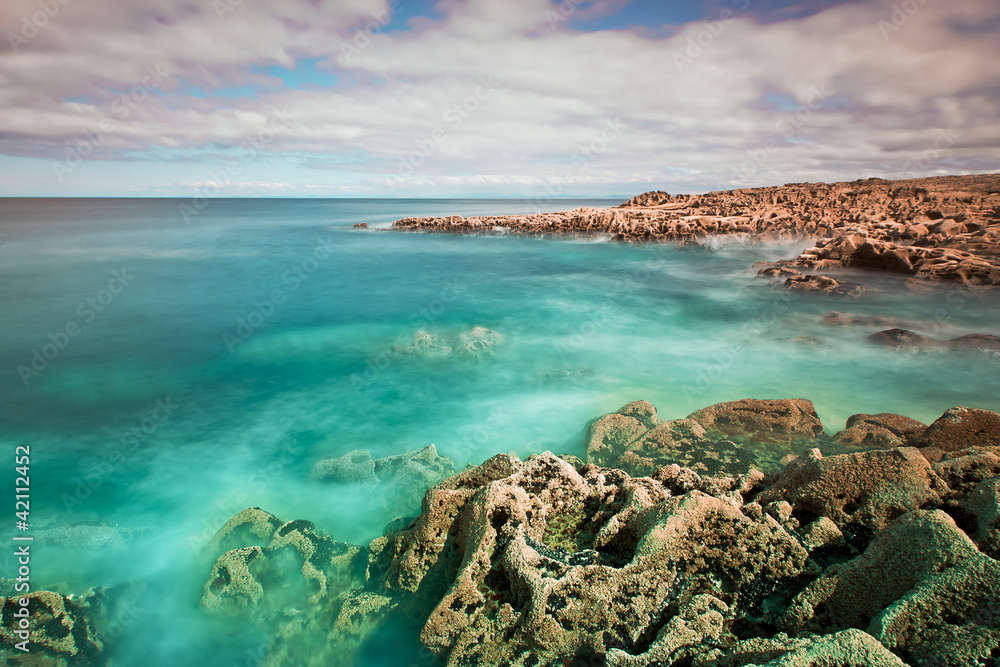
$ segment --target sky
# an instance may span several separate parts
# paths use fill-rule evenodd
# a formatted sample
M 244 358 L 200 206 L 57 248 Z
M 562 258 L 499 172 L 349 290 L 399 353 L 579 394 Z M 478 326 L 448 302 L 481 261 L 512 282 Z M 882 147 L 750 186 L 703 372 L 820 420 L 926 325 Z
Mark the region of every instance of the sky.
M 0 196 L 307 197 L 488 197 L 628 196 L 650 190 L 684 193 L 800 182 L 1000 172 L 1000 2 L 992 0 L 336 0 L 3 0 L 0 15 Z

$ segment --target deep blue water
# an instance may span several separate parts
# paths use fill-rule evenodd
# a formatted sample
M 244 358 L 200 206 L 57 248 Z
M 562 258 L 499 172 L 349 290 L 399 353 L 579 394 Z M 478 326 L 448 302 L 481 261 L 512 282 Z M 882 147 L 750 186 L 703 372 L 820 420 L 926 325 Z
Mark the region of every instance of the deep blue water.
M 314 463 L 362 447 L 380 457 L 434 444 L 460 467 L 502 451 L 582 453 L 587 421 L 639 397 L 652 401 L 665 418 L 680 417 L 715 402 L 740 398 L 810 397 L 831 434 L 853 413 L 898 412 L 928 422 L 956 404 L 1000 410 L 1000 374 L 993 358 L 899 356 L 863 342 L 873 328 L 825 327 L 819 320 L 828 309 L 901 317 L 925 323 L 927 333 L 943 338 L 974 332 L 1000 334 L 998 298 L 943 290 L 901 294 L 894 282 L 867 299 L 851 302 L 782 294 L 763 285 L 748 269 L 754 261 L 791 256 L 807 244 L 762 247 L 721 242 L 711 249 L 643 247 L 583 240 L 445 236 L 351 230 L 356 221 L 378 226 L 413 215 L 522 213 L 527 202 L 470 200 L 214 200 L 187 224 L 174 200 L 46 200 L 0 199 L 0 393 L 0 453 L 30 443 L 32 454 L 32 520 L 40 528 L 89 521 L 113 523 L 129 537 L 129 551 L 39 552 L 32 564 L 34 588 L 62 585 L 70 591 L 134 580 L 147 584 L 146 605 L 119 640 L 120 664 L 242 665 L 260 639 L 238 622 L 208 618 L 197 605 L 207 572 L 196 551 L 229 517 L 247 506 L 260 506 L 283 519 L 308 518 L 340 540 L 365 544 L 396 516 L 420 511 L 393 498 L 307 480 Z M 390 350 L 420 330 L 448 339 L 477 326 L 495 330 L 508 342 L 483 361 L 403 359 Z M 365 664 L 405 664 L 419 649 L 414 631 L 401 629 L 395 655 L 366 658 Z M 608 201 L 559 201 L 548 210 L 610 205 Z M 0 476 L 12 489 L 13 463 Z M 7 555 L 0 576 L 14 571 Z

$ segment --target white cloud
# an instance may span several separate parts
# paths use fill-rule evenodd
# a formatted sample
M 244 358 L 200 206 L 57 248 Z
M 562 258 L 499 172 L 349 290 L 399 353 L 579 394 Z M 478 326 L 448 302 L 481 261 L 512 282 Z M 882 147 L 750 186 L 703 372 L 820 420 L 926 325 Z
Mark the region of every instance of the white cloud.
M 738 13 L 728 24 L 692 24 L 668 38 L 655 39 L 624 31 L 579 33 L 548 21 L 554 5 L 544 0 L 444 0 L 436 6 L 446 18 L 415 21 L 416 30 L 376 34 L 361 51 L 348 57 L 341 48 L 386 2 L 243 3 L 220 17 L 208 2 L 196 6 L 179 0 L 72 0 L 17 53 L 0 53 L 0 151 L 57 159 L 106 120 L 115 121 L 89 159 L 115 159 L 127 151 L 137 170 L 147 149 L 174 149 L 171 159 L 191 159 L 194 174 L 210 171 L 208 153 L 225 153 L 260 133 L 275 110 L 289 109 L 294 121 L 275 130 L 261 152 L 318 172 L 340 172 L 350 184 L 377 183 L 414 171 L 396 185 L 403 190 L 539 186 L 554 179 L 595 191 L 641 183 L 690 189 L 904 174 L 911 169 L 994 170 L 1000 167 L 1000 70 L 996 69 L 998 7 L 989 0 L 929 1 L 901 22 L 889 0 L 842 5 L 805 18 L 762 24 Z M 268 78 L 250 66 L 292 65 L 295 56 L 324 58 L 341 83 L 326 90 L 263 89 L 256 97 L 200 98 L 181 85 L 264 87 Z M 152 64 L 171 74 L 122 118 L 120 95 L 140 83 Z M 17 27 L 34 2 L 17 1 L 0 8 L 0 25 Z M 580 151 L 598 142 L 607 122 L 618 119 L 627 128 L 588 157 Z M 953 140 L 935 149 L 935 133 L 947 130 Z M 481 80 L 488 75 L 497 83 L 486 95 Z M 933 148 L 932 160 L 918 160 Z

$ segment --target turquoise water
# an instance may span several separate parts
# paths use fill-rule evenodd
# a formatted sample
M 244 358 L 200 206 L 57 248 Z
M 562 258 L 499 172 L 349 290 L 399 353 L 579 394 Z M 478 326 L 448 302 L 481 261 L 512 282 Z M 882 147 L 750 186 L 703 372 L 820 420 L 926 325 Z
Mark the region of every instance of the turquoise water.
M 284 519 L 307 518 L 339 540 L 365 544 L 395 517 L 420 511 L 394 494 L 308 481 L 314 463 L 364 447 L 380 458 L 433 444 L 460 467 L 502 451 L 582 454 L 587 421 L 639 397 L 651 401 L 664 417 L 681 417 L 712 403 L 746 397 L 812 399 L 831 434 L 853 413 L 898 412 L 928 422 L 956 404 L 1000 410 L 1000 374 L 994 358 L 899 355 L 864 343 L 872 328 L 823 326 L 819 319 L 830 309 L 898 317 L 923 323 L 927 332 L 941 339 L 974 332 L 1000 334 L 998 297 L 944 290 L 901 294 L 897 282 L 863 300 L 849 302 L 775 292 L 747 271 L 754 261 L 792 256 L 807 243 L 758 247 L 723 241 L 708 249 L 629 246 L 590 240 L 442 236 L 351 230 L 360 220 L 379 227 L 406 215 L 523 213 L 527 202 L 467 200 L 215 200 L 186 224 L 174 200 L 0 200 L 0 392 L 0 450 L 12 460 L 0 478 L 12 489 L 14 446 L 31 445 L 32 521 L 39 529 L 89 521 L 114 523 L 126 538 L 128 549 L 38 550 L 32 563 L 32 587 L 76 589 L 139 581 L 147 588 L 115 647 L 121 665 L 243 665 L 262 640 L 246 623 L 207 617 L 197 605 L 208 570 L 197 551 L 228 518 L 245 507 L 259 506 Z M 392 353 L 419 329 L 450 340 L 480 325 L 506 337 L 494 355 L 479 360 L 411 358 Z M 365 665 L 427 664 L 412 628 L 398 628 L 399 640 L 366 652 Z M 562 200 L 547 210 L 609 203 Z M 0 576 L 11 576 L 14 560 L 6 555 Z

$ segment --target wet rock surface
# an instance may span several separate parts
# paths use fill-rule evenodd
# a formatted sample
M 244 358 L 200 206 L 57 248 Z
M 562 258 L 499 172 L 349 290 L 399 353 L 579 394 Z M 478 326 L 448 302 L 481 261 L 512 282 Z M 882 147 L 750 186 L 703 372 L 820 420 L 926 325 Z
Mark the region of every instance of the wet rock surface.
M 336 458 L 323 460 L 315 464 L 310 475 L 311 479 L 320 481 L 362 484 L 372 493 L 392 494 L 404 504 L 418 505 L 426 489 L 456 472 L 452 459 L 439 454 L 435 446 L 431 444 L 421 449 L 398 455 L 374 459 L 368 450 L 357 450 Z
M 824 274 L 834 271 L 853 270 L 886 272 L 920 280 L 943 280 L 965 285 L 1000 286 L 1000 175 L 972 175 L 889 181 L 875 178 L 841 183 L 810 183 L 673 196 L 664 192 L 650 192 L 633 198 L 616 209 L 583 208 L 572 211 L 515 216 L 408 218 L 393 222 L 393 230 L 491 234 L 500 226 L 508 233 L 526 235 L 607 235 L 619 241 L 639 242 L 660 241 L 699 244 L 709 237 L 731 236 L 750 241 L 801 238 L 816 239 L 815 244 L 795 258 L 759 265 L 761 277 L 778 278 L 789 288 L 848 296 L 860 294 L 862 288 Z
M 868 341 L 880 345 L 909 352 L 973 352 L 986 354 L 995 357 L 1000 355 L 1000 337 L 987 334 L 971 334 L 948 340 L 937 340 L 902 328 L 894 328 L 875 333 L 868 337 Z
M 244 511 L 222 529 L 209 551 L 246 543 L 219 554 L 204 590 L 203 606 L 211 612 L 244 615 L 277 637 L 265 664 L 344 664 L 386 619 L 403 613 L 422 624 L 421 642 L 449 666 L 496 664 L 526 666 L 581 664 L 635 666 L 756 665 L 811 666 L 988 665 L 1000 655 L 1000 562 L 994 559 L 1000 539 L 1000 449 L 992 430 L 1000 414 L 955 407 L 929 426 L 897 414 L 855 414 L 835 439 L 827 436 L 809 400 L 744 400 L 707 407 L 683 419 L 663 420 L 653 405 L 638 400 L 594 421 L 588 435 L 586 464 L 545 453 L 524 459 L 501 454 L 428 488 L 418 517 L 395 522 L 365 549 L 336 542 L 303 520 L 285 523 L 258 509 Z M 753 456 L 800 450 L 791 461 L 763 472 L 751 461 L 743 472 L 729 472 L 727 460 L 694 452 L 727 442 Z M 707 459 L 723 462 L 710 473 Z
M 28 593 L 16 593 L 13 586 L 6 586 L 6 581 L 0 579 L 0 589 L 9 597 L 0 597 L 0 665 L 72 667 L 86 665 L 113 667 L 114 662 L 114 642 L 121 636 L 123 627 L 132 623 L 144 610 L 135 604 L 138 587 L 129 583 L 109 588 L 101 587 L 88 590 L 81 595 L 68 595 L 51 591 L 36 591 Z

